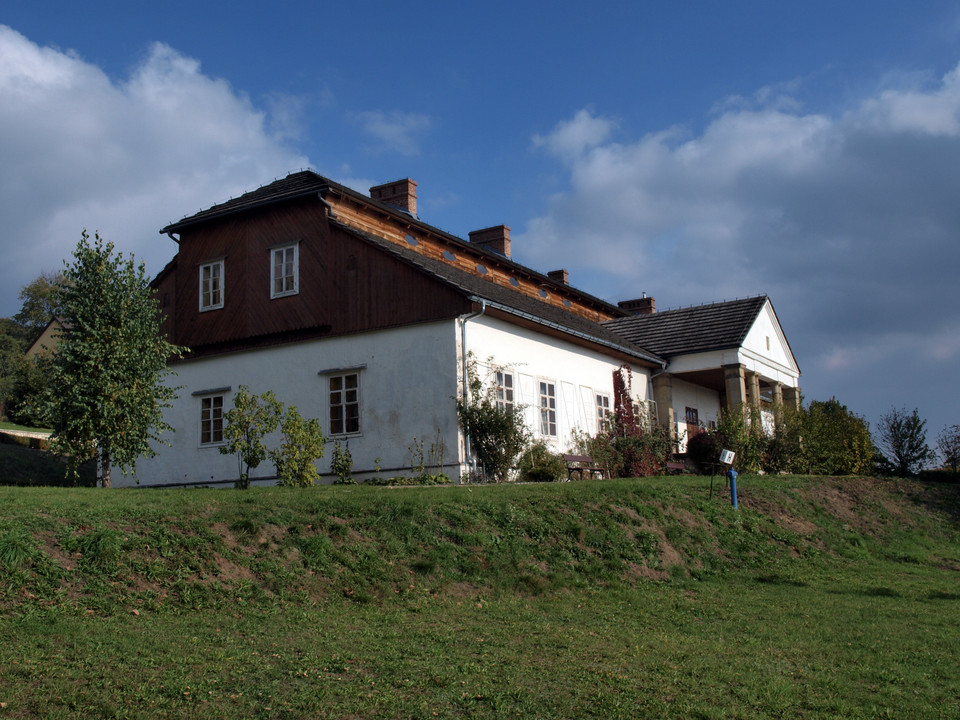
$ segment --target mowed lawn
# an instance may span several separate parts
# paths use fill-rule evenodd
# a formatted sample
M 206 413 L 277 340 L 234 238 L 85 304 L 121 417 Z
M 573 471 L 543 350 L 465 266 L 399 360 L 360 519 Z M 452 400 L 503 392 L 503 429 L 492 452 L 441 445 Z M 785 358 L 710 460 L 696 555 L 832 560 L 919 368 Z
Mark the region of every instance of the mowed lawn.
M 5 607 L 0 624 L 0 717 L 23 718 L 327 718 L 960 718 L 960 565 L 954 512 L 911 504 L 910 493 L 880 489 L 888 519 L 856 525 L 851 516 L 825 514 L 829 504 L 810 504 L 810 497 L 832 498 L 823 488 L 761 486 L 744 483 L 746 502 L 740 513 L 703 504 L 702 485 L 650 481 L 636 498 L 661 510 L 638 522 L 675 551 L 674 565 L 642 569 L 625 562 L 622 582 L 604 574 L 541 586 L 482 579 L 485 566 L 500 574 L 527 564 L 526 550 L 500 527 L 496 540 L 481 543 L 475 526 L 447 569 L 441 556 L 428 566 L 409 561 L 424 554 L 392 545 L 392 557 L 413 567 L 391 579 L 385 592 L 357 596 L 335 577 L 349 577 L 350 555 L 327 569 L 330 592 L 282 595 L 265 580 L 269 555 L 284 556 L 286 545 L 276 536 L 246 554 L 259 560 L 241 568 L 239 549 L 218 592 L 189 595 L 190 576 L 169 582 L 180 591 L 163 602 L 142 577 L 90 573 L 94 591 L 75 586 L 55 603 L 16 597 L 39 591 L 16 572 L 6 571 Z M 476 488 L 469 497 L 454 489 L 478 514 L 543 507 L 543 517 L 570 515 L 572 507 L 600 506 L 617 491 L 616 507 L 642 508 L 624 495 L 624 485 L 599 490 L 575 486 L 518 491 L 512 499 L 496 500 L 514 488 Z M 244 512 L 261 502 L 278 525 L 293 526 L 277 500 L 295 509 L 299 495 L 220 493 L 169 496 L 171 506 L 217 507 L 216 524 L 240 529 L 244 520 L 223 520 L 233 497 Z M 371 512 L 368 536 L 382 538 L 384 520 L 428 524 L 413 511 L 383 512 L 383 505 L 407 506 L 419 491 L 363 490 L 339 496 L 338 519 L 349 514 L 353 497 Z M 681 517 L 692 536 L 718 528 L 711 551 L 725 562 L 703 572 L 669 519 Z M 1 527 L 13 538 L 11 517 L 32 508 L 64 518 L 42 490 L 7 490 L 20 495 Z M 75 490 L 96 525 L 107 527 L 111 511 L 93 508 L 102 497 L 128 508 L 131 494 Z M 461 551 L 478 559 L 472 575 L 459 577 L 453 568 Z M 595 520 L 584 521 L 571 547 L 589 547 Z M 360 544 L 365 531 L 355 516 L 344 542 Z M 164 494 L 157 491 L 140 495 L 149 507 L 163 507 Z M 40 535 L 53 532 L 42 518 L 22 523 Z M 395 533 L 413 543 L 420 537 L 412 527 Z M 443 496 L 435 489 L 425 496 L 425 508 Z M 802 536 L 778 531 L 788 526 L 802 529 Z M 80 553 L 73 553 L 77 573 L 84 567 Z M 496 559 L 497 546 L 514 557 Z M 63 536 L 85 532 L 72 524 Z M 560 555 L 539 562 L 564 564 Z M 559 578 L 563 568 L 544 568 Z

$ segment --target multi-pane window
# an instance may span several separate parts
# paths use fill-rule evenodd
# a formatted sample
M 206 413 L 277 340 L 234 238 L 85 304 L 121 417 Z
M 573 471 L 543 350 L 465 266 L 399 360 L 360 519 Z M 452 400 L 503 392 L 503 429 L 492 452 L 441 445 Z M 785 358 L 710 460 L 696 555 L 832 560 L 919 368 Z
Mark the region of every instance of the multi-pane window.
M 496 374 L 496 380 L 497 384 L 496 391 L 496 400 L 498 409 L 510 412 L 514 409 L 514 381 L 512 373 L 498 371 Z
M 271 297 L 280 297 L 298 293 L 298 244 L 272 249 L 272 266 Z
M 540 381 L 539 386 L 540 408 L 540 430 L 542 435 L 549 436 L 557 436 L 556 392 L 554 383 L 546 381 Z
M 200 278 L 199 309 L 203 311 L 222 308 L 224 303 L 224 265 L 223 260 L 213 262 L 201 265 L 199 270 Z
M 610 398 L 608 395 L 595 393 L 596 404 L 597 426 L 598 432 L 603 432 L 609 430 L 610 406 Z
M 697 434 L 701 431 L 699 420 L 698 410 L 697 408 L 685 407 L 685 419 L 687 436 L 690 437 Z
M 200 445 L 218 444 L 223 442 L 223 395 L 213 395 L 201 398 L 200 433 Z
M 359 373 L 352 372 L 343 374 L 331 375 L 329 381 L 330 435 L 354 434 L 360 432 L 360 400 Z

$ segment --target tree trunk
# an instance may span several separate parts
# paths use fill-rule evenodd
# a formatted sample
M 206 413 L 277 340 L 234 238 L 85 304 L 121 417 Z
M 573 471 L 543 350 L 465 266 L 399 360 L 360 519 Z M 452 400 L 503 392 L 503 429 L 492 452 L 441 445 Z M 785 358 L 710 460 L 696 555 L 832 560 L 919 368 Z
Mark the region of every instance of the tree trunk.
M 109 452 L 102 449 L 102 446 L 98 453 L 99 457 L 100 473 L 103 488 L 111 488 L 111 464 Z

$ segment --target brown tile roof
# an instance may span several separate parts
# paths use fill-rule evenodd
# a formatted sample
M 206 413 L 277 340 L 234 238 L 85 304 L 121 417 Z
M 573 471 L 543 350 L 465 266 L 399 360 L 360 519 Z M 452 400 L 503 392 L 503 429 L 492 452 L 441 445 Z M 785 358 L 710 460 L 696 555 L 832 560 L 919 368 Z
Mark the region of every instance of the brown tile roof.
M 666 364 L 659 357 L 600 324 L 531 297 L 523 293 L 467 272 L 442 261 L 428 257 L 412 249 L 405 248 L 382 238 L 341 223 L 335 223 L 339 229 L 376 246 L 380 249 L 414 266 L 446 284 L 477 300 L 484 300 L 503 311 L 528 320 L 621 352 L 640 360 L 662 367 Z
M 273 203 L 317 193 L 336 184 L 311 171 L 300 171 L 244 194 L 184 218 L 161 229 L 161 234 L 176 233 L 190 226 L 214 219 Z
M 669 358 L 679 355 L 740 347 L 767 299 L 766 294 L 755 297 L 633 316 L 604 322 L 606 328 L 664 358 Z

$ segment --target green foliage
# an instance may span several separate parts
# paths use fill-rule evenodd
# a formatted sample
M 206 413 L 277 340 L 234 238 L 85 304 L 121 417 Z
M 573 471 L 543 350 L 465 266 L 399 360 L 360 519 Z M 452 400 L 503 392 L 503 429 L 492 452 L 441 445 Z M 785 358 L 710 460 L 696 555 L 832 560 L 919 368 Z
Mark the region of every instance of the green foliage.
M 314 462 L 324 456 L 326 440 L 318 419 L 304 419 L 295 406 L 284 406 L 270 390 L 259 395 L 250 393 L 248 386 L 241 385 L 233 399 L 233 408 L 224 414 L 225 425 L 223 432 L 225 443 L 220 449 L 221 454 L 237 454 L 239 479 L 236 484 L 239 489 L 249 488 L 250 471 L 258 467 L 268 456 L 275 465 L 280 486 L 312 486 L 319 475 Z M 279 428 L 281 439 L 279 447 L 267 448 L 264 438 Z
M 688 458 L 695 463 L 701 473 L 709 474 L 719 468 L 719 460 L 720 454 L 723 449 L 718 433 L 714 430 L 704 430 L 691 436 L 687 440 L 686 453 Z
M 550 451 L 546 444 L 542 441 L 536 441 L 528 447 L 521 456 L 519 462 L 519 480 L 525 482 L 551 482 L 567 478 L 566 465 L 560 456 Z
M 882 416 L 877 427 L 877 445 L 882 455 L 879 465 L 882 474 L 893 474 L 899 477 L 913 477 L 929 463 L 935 462 L 935 455 L 926 444 L 926 421 L 920 418 L 916 409 L 909 413 L 904 409 L 892 408 L 890 412 Z
M 497 482 L 505 481 L 517 458 L 527 445 L 529 434 L 524 422 L 521 407 L 515 405 L 511 408 L 498 407 L 495 386 L 485 386 L 477 371 L 475 361 L 468 366 L 467 391 L 466 397 L 457 400 L 457 411 L 461 426 L 470 439 L 472 451 L 480 463 L 484 476 Z
M 638 412 L 634 405 L 632 386 L 632 373 L 628 365 L 624 365 L 612 374 L 615 400 L 615 415 L 606 434 L 609 442 L 611 458 L 605 458 L 606 452 L 600 451 L 601 466 L 610 468 L 613 475 L 621 477 L 643 477 L 663 474 L 670 454 L 673 448 L 668 429 L 657 424 L 649 412 Z M 597 455 L 591 455 L 597 461 Z
M 645 477 L 663 474 L 673 446 L 667 429 L 658 425 L 649 413 L 636 411 L 632 398 L 630 367 L 625 365 L 613 373 L 615 412 L 606 429 L 593 436 L 575 435 L 575 447 L 581 452 L 591 457 L 596 465 L 605 468 L 615 477 Z
M 421 475 L 411 476 L 399 476 L 383 478 L 379 477 L 366 480 L 363 485 L 384 487 L 395 486 L 427 486 L 450 485 L 451 481 L 448 475 L 441 473 L 432 475 L 427 473 Z
M 21 361 L 23 353 L 26 347 L 26 342 L 21 336 L 19 328 L 13 320 L 6 318 L 0 318 L 0 405 L 8 410 L 12 403 L 10 395 L 14 381 L 15 366 Z
M 628 431 L 618 420 L 613 423 L 608 436 L 612 447 L 614 462 L 609 466 L 616 477 L 643 477 L 663 474 L 672 446 L 667 429 L 645 419 L 636 425 L 632 431 Z
M 233 407 L 224 414 L 223 438 L 226 443 L 218 449 L 221 454 L 236 454 L 238 464 L 238 488 L 245 489 L 249 487 L 249 472 L 260 465 L 267 455 L 267 449 L 264 443 L 264 437 L 275 430 L 279 424 L 279 416 L 283 409 L 270 390 L 261 395 L 251 394 L 247 386 L 241 384 L 233 398 Z
M 62 314 L 63 310 L 59 303 L 58 289 L 66 282 L 66 277 L 62 272 L 52 273 L 44 272 L 35 279 L 21 288 L 18 296 L 22 303 L 21 310 L 14 316 L 14 320 L 32 336 L 36 335 L 45 328 L 51 319 Z
M 12 318 L 0 318 L 0 404 L 10 419 L 23 422 L 36 414 L 37 410 L 27 410 L 22 377 L 17 376 L 22 373 L 23 353 L 54 315 L 60 314 L 55 298 L 57 285 L 64 280 L 62 274 L 44 273 L 20 289 L 19 297 L 23 304 L 20 311 Z M 36 383 L 37 377 L 30 377 L 31 388 Z M 41 380 L 48 379 L 40 375 Z
M 281 443 L 278 448 L 269 451 L 269 455 L 277 470 L 280 484 L 285 486 L 302 487 L 313 485 L 319 475 L 314 461 L 324 456 L 326 440 L 318 419 L 304 419 L 295 406 L 289 406 L 281 413 L 280 420 Z
M 871 472 L 875 450 L 870 434 L 868 423 L 861 417 L 850 411 L 834 398 L 827 401 L 812 401 L 805 413 L 801 414 L 803 447 L 802 458 L 799 464 L 795 464 L 789 471 L 826 475 L 859 475 Z
M 43 354 L 30 358 L 20 355 L 12 360 L 6 404 L 6 415 L 12 422 L 31 427 L 48 427 L 49 423 L 44 414 L 46 408 L 44 398 L 50 382 L 52 358 L 48 355 Z
M 951 469 L 955 474 L 960 468 L 960 425 L 952 425 L 943 427 L 937 438 L 937 447 L 943 459 L 945 467 Z
M 706 473 L 718 460 L 721 449 L 730 449 L 737 453 L 735 466 L 740 472 L 801 473 L 824 475 L 861 475 L 872 471 L 874 449 L 867 422 L 832 397 L 829 401 L 812 401 L 808 408 L 775 407 L 775 426 L 772 436 L 763 431 L 760 413 L 751 407 L 723 411 L 716 429 L 702 432 L 688 440 L 687 454 Z
M 337 439 L 334 444 L 331 461 L 331 470 L 337 478 L 333 483 L 342 485 L 357 484 L 352 478 L 353 460 L 349 449 L 349 445 L 344 443 Z
M 439 427 L 436 436 L 429 448 L 429 463 L 424 449 L 425 445 L 424 441 L 415 436 L 408 448 L 411 459 L 411 468 L 412 478 L 391 478 L 388 482 L 380 484 L 395 485 L 424 485 L 445 484 L 450 482 L 450 478 L 444 471 L 445 444 Z M 436 468 L 436 473 L 429 473 L 427 467 Z
M 947 468 L 942 468 L 938 469 L 924 469 L 919 472 L 918 477 L 920 480 L 946 483 L 960 483 L 960 471 L 954 470 Z
M 50 382 L 45 395 L 45 412 L 54 431 L 54 449 L 70 457 L 70 470 L 74 472 L 80 463 L 97 454 L 103 486 L 111 486 L 111 466 L 115 463 L 125 472 L 134 470 L 138 457 L 156 455 L 150 441 L 160 442 L 162 432 L 174 430 L 163 421 L 162 414 L 176 396 L 175 389 L 165 384 L 168 360 L 182 351 L 160 336 L 160 314 L 144 266 L 114 254 L 114 246 L 95 235 L 92 244 L 85 230 L 74 252 L 74 263 L 65 266 L 62 283 L 56 286 L 54 304 L 62 313 L 65 326 L 51 364 Z

